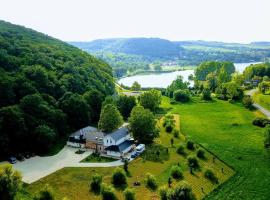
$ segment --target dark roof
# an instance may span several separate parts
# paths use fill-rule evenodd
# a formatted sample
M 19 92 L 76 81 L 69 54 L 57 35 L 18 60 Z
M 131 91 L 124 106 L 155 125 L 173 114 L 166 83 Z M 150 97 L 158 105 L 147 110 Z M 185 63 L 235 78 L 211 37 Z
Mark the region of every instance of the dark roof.
M 102 143 L 103 144 L 104 133 L 103 132 L 91 131 L 87 133 L 86 132 L 85 137 L 86 141 L 90 141 L 98 143 Z
M 133 144 L 133 141 L 127 140 L 122 143 L 118 145 L 112 145 L 104 149 L 110 151 L 121 152 L 123 151 Z
M 128 129 L 125 127 L 121 127 L 123 128 L 120 128 L 111 133 L 107 134 L 108 135 L 113 138 L 113 139 L 117 141 L 118 140 L 128 135 Z

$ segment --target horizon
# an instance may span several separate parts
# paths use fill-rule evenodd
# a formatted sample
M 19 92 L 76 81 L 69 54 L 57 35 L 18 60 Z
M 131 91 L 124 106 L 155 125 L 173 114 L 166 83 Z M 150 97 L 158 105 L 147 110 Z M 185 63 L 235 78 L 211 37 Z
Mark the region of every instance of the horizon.
M 229 43 L 236 43 L 247 44 L 251 42 L 262 41 L 270 41 L 270 30 L 267 26 L 270 15 L 268 11 L 270 4 L 269 0 L 222 0 L 218 1 L 212 0 L 199 1 L 193 0 L 188 1 L 182 0 L 172 0 L 168 1 L 156 0 L 150 0 L 146 1 L 140 0 L 135 1 L 127 0 L 116 0 L 112 1 L 100 0 L 82 1 L 84 0 L 72 1 L 67 1 L 61 0 L 54 2 L 53 0 L 41 1 L 29 0 L 25 1 L 13 0 L 2 2 L 0 10 L 0 19 L 30 28 L 64 41 L 91 41 L 99 39 L 116 38 L 136 38 L 140 37 L 147 38 L 160 38 L 172 41 L 215 41 Z

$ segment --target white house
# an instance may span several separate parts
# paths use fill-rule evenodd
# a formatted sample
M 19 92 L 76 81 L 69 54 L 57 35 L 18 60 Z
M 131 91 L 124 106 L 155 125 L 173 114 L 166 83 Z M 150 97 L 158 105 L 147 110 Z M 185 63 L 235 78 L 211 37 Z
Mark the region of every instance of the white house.
M 120 157 L 130 151 L 133 145 L 133 142 L 128 130 L 126 127 L 122 127 L 117 130 L 111 133 L 105 135 L 103 139 L 103 142 L 105 149 L 107 155 L 115 157 Z
M 88 148 L 106 155 L 114 157 L 120 157 L 124 155 L 128 152 L 130 151 L 133 146 L 133 140 L 130 135 L 128 128 L 124 126 L 116 130 L 111 133 L 105 133 L 97 130 L 96 128 L 92 127 L 86 127 L 72 134 L 69 138 L 67 142 L 67 145 L 80 148 Z

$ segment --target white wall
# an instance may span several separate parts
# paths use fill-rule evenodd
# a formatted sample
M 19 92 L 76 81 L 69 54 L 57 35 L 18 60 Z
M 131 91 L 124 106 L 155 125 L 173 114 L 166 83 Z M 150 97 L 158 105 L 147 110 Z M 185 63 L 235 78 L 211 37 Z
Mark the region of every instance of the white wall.
M 74 142 L 69 142 L 68 140 L 67 145 L 69 146 L 79 148 L 85 148 L 85 144 L 76 143 Z
M 120 157 L 122 155 L 118 152 L 111 151 L 107 151 L 107 155 L 110 156 L 116 157 Z

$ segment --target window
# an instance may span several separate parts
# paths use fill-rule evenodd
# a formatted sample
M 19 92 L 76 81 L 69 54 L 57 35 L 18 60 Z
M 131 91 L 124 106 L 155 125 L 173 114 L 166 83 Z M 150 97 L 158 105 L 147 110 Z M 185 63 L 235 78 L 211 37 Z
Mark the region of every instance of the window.
M 107 142 L 108 144 L 108 140 L 107 138 Z
M 112 143 L 112 140 L 110 140 L 110 143 Z

